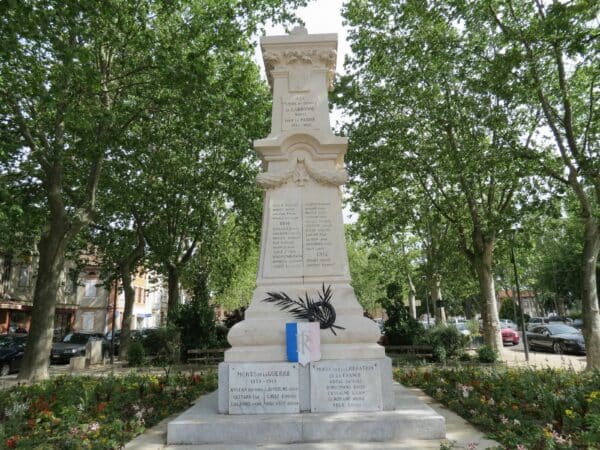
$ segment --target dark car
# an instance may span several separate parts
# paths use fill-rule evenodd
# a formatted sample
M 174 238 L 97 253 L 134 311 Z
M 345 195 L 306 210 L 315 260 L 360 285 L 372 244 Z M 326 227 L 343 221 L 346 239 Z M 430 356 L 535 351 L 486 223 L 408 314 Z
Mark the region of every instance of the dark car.
M 583 336 L 579 330 L 570 326 L 560 323 L 555 323 L 536 327 L 527 333 L 528 344 L 530 349 L 548 350 L 557 353 L 565 353 L 569 352 L 586 354 L 585 344 Z
M 113 345 L 114 347 L 114 355 L 119 355 L 120 347 L 121 329 L 117 329 L 115 332 Z M 144 336 L 143 333 L 146 330 L 130 330 L 130 340 L 133 341 L 138 340 L 142 340 Z M 110 331 L 105 334 L 104 338 L 107 346 L 108 351 L 110 352 L 110 348 L 112 336 L 112 332 Z
M 571 318 L 562 316 L 553 316 L 548 318 L 548 323 L 552 324 L 553 323 L 562 323 L 573 326 L 572 325 L 573 321 Z
M 108 356 L 108 349 L 101 333 L 77 332 L 70 332 L 61 341 L 53 344 L 50 357 L 51 363 L 68 363 L 71 357 L 80 356 L 85 356 L 86 345 L 89 341 L 96 340 L 103 340 L 103 355 Z
M 4 376 L 9 374 L 18 370 L 21 360 L 23 356 L 26 343 L 27 336 L 3 335 L 0 338 L 0 376 Z

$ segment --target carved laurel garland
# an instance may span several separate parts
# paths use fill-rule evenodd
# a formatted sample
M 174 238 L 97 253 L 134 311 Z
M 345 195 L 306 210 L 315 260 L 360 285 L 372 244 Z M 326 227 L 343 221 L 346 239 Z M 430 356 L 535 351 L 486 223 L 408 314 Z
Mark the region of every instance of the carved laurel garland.
M 258 174 L 256 180 L 258 185 L 266 189 L 272 189 L 283 185 L 291 179 L 299 185 L 303 186 L 307 180 L 306 174 L 318 183 L 326 185 L 337 186 L 343 185 L 347 181 L 348 177 L 346 170 L 336 170 L 320 169 L 308 161 L 303 158 L 297 158 L 294 169 L 280 172 L 263 172 Z

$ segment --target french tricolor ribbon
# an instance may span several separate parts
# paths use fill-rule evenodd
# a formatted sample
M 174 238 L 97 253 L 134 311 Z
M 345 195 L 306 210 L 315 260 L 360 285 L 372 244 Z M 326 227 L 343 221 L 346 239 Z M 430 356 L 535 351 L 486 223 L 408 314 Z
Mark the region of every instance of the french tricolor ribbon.
M 320 322 L 293 322 L 291 323 L 286 323 L 286 333 L 287 355 L 288 361 L 293 362 L 297 362 L 304 366 L 308 363 L 313 361 L 317 361 L 321 359 L 320 342 Z

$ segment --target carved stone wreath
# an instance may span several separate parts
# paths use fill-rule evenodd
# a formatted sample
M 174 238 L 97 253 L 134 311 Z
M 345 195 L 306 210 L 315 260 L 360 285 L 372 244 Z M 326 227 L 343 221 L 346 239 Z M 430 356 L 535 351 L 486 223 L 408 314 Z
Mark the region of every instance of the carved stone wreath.
M 266 189 L 270 189 L 278 187 L 284 184 L 291 179 L 300 186 L 304 186 L 309 177 L 321 184 L 335 186 L 343 185 L 348 180 L 348 173 L 344 170 L 337 170 L 319 169 L 303 157 L 297 158 L 295 168 L 280 172 L 263 172 L 258 174 L 256 180 L 259 185 Z

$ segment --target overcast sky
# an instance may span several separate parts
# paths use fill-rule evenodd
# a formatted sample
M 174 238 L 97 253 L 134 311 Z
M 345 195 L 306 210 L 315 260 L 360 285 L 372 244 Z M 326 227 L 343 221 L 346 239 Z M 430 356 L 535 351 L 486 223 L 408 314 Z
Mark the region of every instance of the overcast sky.
M 349 52 L 349 46 L 346 40 L 346 32 L 342 25 L 341 9 L 343 0 L 312 0 L 307 7 L 302 8 L 297 11 L 297 15 L 305 22 L 305 26 L 310 34 L 329 33 L 338 33 L 338 56 L 336 69 L 337 73 L 343 73 L 343 63 L 345 54 Z M 266 35 L 281 35 L 286 34 L 283 26 L 271 26 L 266 29 Z

